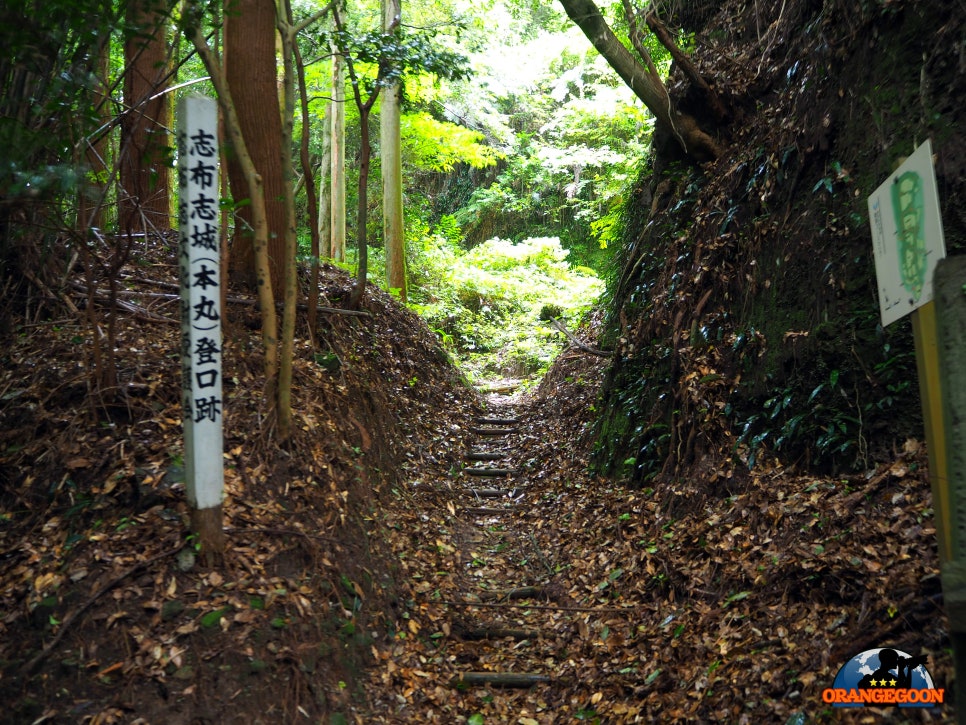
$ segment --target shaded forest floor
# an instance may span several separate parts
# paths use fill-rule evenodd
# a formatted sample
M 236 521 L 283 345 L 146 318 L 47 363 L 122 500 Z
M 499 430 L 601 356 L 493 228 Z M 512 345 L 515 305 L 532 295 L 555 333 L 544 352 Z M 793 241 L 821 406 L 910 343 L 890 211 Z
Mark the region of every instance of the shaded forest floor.
M 226 521 L 229 550 L 222 565 L 207 568 L 190 545 L 183 488 L 177 326 L 163 321 L 178 309 L 151 280 L 173 279 L 173 251 L 159 241 L 123 279 L 129 307 L 116 313 L 118 387 L 91 394 L 91 328 L 51 317 L 55 305 L 36 296 L 4 343 L 0 398 L 0 692 L 4 722 L 175 723 L 378 722 L 503 723 L 608 722 L 793 722 L 833 719 L 820 699 L 841 664 L 863 649 L 887 645 L 926 655 L 937 687 L 950 688 L 952 677 L 922 444 L 914 440 L 863 475 L 817 479 L 768 462 L 750 473 L 712 464 L 699 497 L 692 482 L 633 489 L 587 475 L 589 432 L 604 361 L 567 349 L 533 394 L 482 396 L 463 384 L 423 322 L 376 291 L 364 303 L 371 317 L 322 316 L 316 347 L 300 342 L 296 366 L 297 436 L 286 449 L 273 446 L 262 412 L 257 317 L 251 306 L 230 302 L 225 341 Z M 537 683 L 524 689 L 470 682 L 467 673 L 530 674 Z M 348 294 L 349 280 L 331 268 L 324 273 L 325 303 L 336 305 Z M 481 465 L 506 468 L 506 475 L 483 479 L 466 472 Z M 953 720 L 949 704 L 939 713 L 915 712 L 911 721 Z M 496 437 L 485 418 L 519 419 Z M 500 455 L 494 463 L 469 462 L 470 451 Z
M 179 334 L 172 244 L 161 239 L 132 246 L 130 262 L 120 271 L 120 298 L 107 298 L 108 280 L 49 275 L 63 286 L 8 278 L 0 296 L 0 723 L 531 723 L 955 721 L 955 703 L 938 711 L 831 711 L 821 702 L 837 671 L 852 656 L 868 648 L 890 645 L 913 655 L 928 654 L 931 677 L 952 699 L 948 625 L 943 614 L 929 486 L 922 441 L 910 439 L 894 447 L 886 436 L 872 435 L 867 471 L 823 478 L 760 457 L 751 472 L 732 457 L 733 445 L 712 446 L 697 457 L 701 467 L 639 489 L 591 476 L 586 472 L 604 362 L 574 349 L 564 351 L 538 389 L 527 396 L 481 396 L 463 382 L 424 323 L 383 294 L 371 292 L 364 304 L 368 317 L 323 314 L 312 337 L 302 324 L 297 342 L 293 398 L 297 433 L 287 446 L 273 445 L 271 420 L 265 417 L 258 316 L 250 302 L 229 300 L 225 332 L 226 560 L 210 568 L 196 555 L 188 530 L 181 440 Z M 706 62 L 725 73 L 736 105 L 748 107 L 694 207 L 676 202 L 691 193 L 685 177 L 651 198 L 640 187 L 640 226 L 662 213 L 670 253 L 653 252 L 661 260 L 683 260 L 681 270 L 666 269 L 669 288 L 679 289 L 657 315 L 646 311 L 627 341 L 666 344 L 705 316 L 731 312 L 756 287 L 787 292 L 794 311 L 818 301 L 828 309 L 845 307 L 845 282 L 865 246 L 864 222 L 851 213 L 937 113 L 948 131 L 939 169 L 945 197 L 953 201 L 964 178 L 961 125 L 963 19 L 953 3 L 877 3 L 874 20 L 847 3 L 724 3 Z M 726 386 L 716 376 L 695 373 L 705 360 L 694 356 L 661 393 L 696 427 L 707 426 L 685 396 L 690 380 L 704 381 L 693 390 L 715 402 Z M 759 269 L 759 250 L 776 237 L 799 256 L 780 277 Z M 323 305 L 343 305 L 351 283 L 336 269 L 323 270 Z M 509 474 L 488 480 L 468 473 L 471 451 L 501 455 L 491 463 Z M 776 343 L 784 335 L 819 323 L 821 306 L 800 326 L 768 314 Z M 91 257 L 109 270 L 121 246 L 98 236 Z M 485 682 L 485 675 L 531 675 L 532 687 L 508 688 Z M 487 435 L 483 418 L 519 419 L 505 435 Z M 818 366 L 801 364 L 802 389 L 815 390 Z M 695 276 L 688 255 L 696 246 L 709 273 Z M 839 246 L 836 268 L 814 264 Z M 627 400 L 650 390 L 618 390 Z M 849 348 L 838 356 L 864 362 Z M 879 80 L 869 69 L 896 72 Z

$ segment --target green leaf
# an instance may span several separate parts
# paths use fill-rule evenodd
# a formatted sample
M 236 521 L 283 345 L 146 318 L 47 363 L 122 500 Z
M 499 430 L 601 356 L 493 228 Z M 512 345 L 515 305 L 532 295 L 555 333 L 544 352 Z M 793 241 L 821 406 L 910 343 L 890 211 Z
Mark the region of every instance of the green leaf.
M 484 716 L 480 713 L 475 713 L 467 719 L 467 725 L 483 725 L 485 721 Z
M 227 610 L 223 608 L 209 612 L 202 616 L 200 622 L 202 628 L 209 629 L 218 625 Z
M 750 591 L 742 591 L 731 595 L 725 600 L 724 608 L 733 603 L 745 599 L 750 595 Z

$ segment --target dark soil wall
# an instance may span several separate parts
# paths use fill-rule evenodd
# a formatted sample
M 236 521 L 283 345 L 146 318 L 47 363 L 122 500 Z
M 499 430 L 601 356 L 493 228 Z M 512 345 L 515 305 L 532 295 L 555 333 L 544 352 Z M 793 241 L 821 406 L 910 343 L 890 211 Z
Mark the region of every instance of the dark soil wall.
M 959 2 L 861 2 L 799 0 L 782 4 L 727 2 L 699 35 L 695 61 L 735 111 L 730 126 L 718 130 L 727 148 L 720 159 L 700 169 L 681 161 L 676 147 L 655 137 L 655 165 L 644 173 L 627 208 L 623 268 L 615 289 L 608 333 L 620 352 L 603 388 L 595 464 L 599 470 L 640 480 L 710 468 L 724 453 L 737 469 L 757 464 L 768 451 L 786 460 L 829 470 L 864 468 L 905 438 L 922 434 L 909 319 L 881 329 L 865 199 L 925 138 L 932 138 L 948 254 L 966 252 L 966 221 L 961 203 L 966 152 L 961 108 L 966 94 L 965 11 Z M 687 110 L 697 112 L 682 81 L 672 90 Z

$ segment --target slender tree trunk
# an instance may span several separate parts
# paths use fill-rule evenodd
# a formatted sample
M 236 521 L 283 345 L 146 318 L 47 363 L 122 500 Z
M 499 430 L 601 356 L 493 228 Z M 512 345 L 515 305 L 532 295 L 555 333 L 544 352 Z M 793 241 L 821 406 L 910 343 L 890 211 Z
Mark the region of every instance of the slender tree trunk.
M 170 227 L 169 210 L 169 193 L 170 177 L 166 150 L 170 147 L 167 129 L 170 125 L 170 100 L 167 94 L 158 95 L 165 89 L 167 81 L 166 15 L 148 0 L 131 0 L 127 9 L 127 22 L 139 30 L 125 42 L 125 62 L 124 99 L 128 109 L 121 124 L 119 224 L 126 231 L 166 230 Z
M 278 0 L 277 18 L 283 63 L 283 104 L 281 152 L 284 186 L 283 190 L 286 221 L 284 238 L 286 266 L 284 278 L 284 300 L 280 354 L 278 400 L 278 441 L 283 442 L 291 437 L 292 427 L 292 409 L 291 394 L 294 346 L 294 333 L 297 303 L 296 295 L 297 283 L 295 258 L 297 245 L 295 198 L 295 171 L 292 151 L 294 131 L 295 97 L 295 77 L 294 56 L 295 34 L 291 20 L 291 9 L 289 0 Z M 306 118 L 302 125 L 308 124 Z M 312 184 L 308 186 L 314 192 Z
M 275 0 L 231 0 L 225 19 L 225 73 L 241 126 L 241 131 L 256 169 L 262 179 L 268 227 L 268 246 L 270 278 L 278 302 L 282 301 L 286 265 L 290 263 L 285 250 L 286 215 L 284 201 L 284 185 L 279 141 L 282 134 L 277 82 Z M 231 253 L 232 279 L 248 283 L 256 281 L 253 239 L 248 225 L 253 225 L 253 216 L 247 205 L 239 210 L 243 223 L 237 224 Z M 229 153 L 229 174 L 233 196 L 236 203 L 253 197 L 236 153 Z
M 107 37 L 98 52 L 93 92 L 96 98 L 94 106 L 103 128 L 98 130 L 98 136 L 89 140 L 84 156 L 91 179 L 82 189 L 78 205 L 77 227 L 86 239 L 89 228 L 104 228 L 104 208 L 109 186 L 107 180 L 110 174 L 109 164 L 111 133 L 105 129 L 109 126 L 113 116 L 110 105 L 110 93 L 108 85 L 111 40 Z
M 331 172 L 330 176 L 331 202 L 330 222 L 331 226 L 330 257 L 337 262 L 345 262 L 346 232 L 345 140 L 345 62 L 340 52 L 336 51 L 333 57 L 333 87 L 331 108 Z
M 400 84 L 398 80 L 384 88 L 382 95 L 380 117 L 380 145 L 383 192 L 384 244 L 386 256 L 386 273 L 387 285 L 390 290 L 399 290 L 401 301 L 407 301 L 407 277 L 402 182 L 400 111 Z M 383 0 L 383 29 L 387 34 L 395 31 L 401 23 L 401 0 Z
M 293 48 L 299 92 L 301 120 L 300 159 L 305 186 L 309 220 L 311 265 L 307 318 L 309 329 L 309 338 L 314 346 L 316 342 L 316 327 L 319 292 L 320 237 L 320 212 L 312 164 L 310 158 L 310 114 L 304 64 L 297 43 L 293 43 Z M 327 146 L 326 135 L 323 132 L 323 146 Z
M 331 124 L 332 104 L 328 103 L 325 107 L 321 124 L 323 131 L 321 141 L 321 150 L 319 164 L 319 197 L 318 204 L 317 237 L 319 241 L 320 249 L 313 252 L 317 257 L 322 255 L 321 244 L 326 244 L 325 254 L 331 257 L 331 191 L 331 171 L 332 167 L 331 154 Z M 316 275 L 314 283 L 314 292 L 318 292 L 318 265 L 316 265 Z
M 356 284 L 350 296 L 349 308 L 354 310 L 359 309 L 364 295 L 368 271 L 368 253 L 367 230 L 368 206 L 368 181 L 371 158 L 371 145 L 369 129 L 369 115 L 370 107 L 361 106 L 360 111 L 360 124 L 361 128 L 357 217 L 358 267 Z
M 349 308 L 355 310 L 359 308 L 363 299 L 367 282 L 368 262 L 367 222 L 368 210 L 368 181 L 371 158 L 371 145 L 369 123 L 371 111 L 379 95 L 380 87 L 378 81 L 382 79 L 382 70 L 368 98 L 363 100 L 359 80 L 351 56 L 345 53 L 345 48 L 339 48 L 345 62 L 355 103 L 359 113 L 360 128 L 359 177 L 358 191 L 357 222 L 358 262 L 357 280 L 349 299 Z M 336 7 L 332 15 L 338 30 L 344 31 L 340 11 Z

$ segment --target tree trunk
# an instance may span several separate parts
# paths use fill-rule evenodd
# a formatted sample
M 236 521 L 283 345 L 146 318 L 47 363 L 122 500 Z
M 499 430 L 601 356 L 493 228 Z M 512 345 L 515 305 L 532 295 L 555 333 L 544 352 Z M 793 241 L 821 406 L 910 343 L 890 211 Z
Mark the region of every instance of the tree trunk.
M 402 179 L 400 112 L 400 84 L 398 80 L 383 89 L 380 116 L 380 140 L 381 168 L 383 188 L 384 244 L 386 259 L 386 278 L 388 290 L 399 290 L 400 298 L 404 303 L 407 299 L 407 280 Z M 390 34 L 399 27 L 401 20 L 401 0 L 383 0 L 383 31 Z
M 369 123 L 371 111 L 379 95 L 382 70 L 368 97 L 363 101 L 360 81 L 355 69 L 352 58 L 344 46 L 339 48 L 339 52 L 344 61 L 349 78 L 355 104 L 359 114 L 360 130 L 359 172 L 357 218 L 358 267 L 356 284 L 349 298 L 349 309 L 358 310 L 364 297 L 368 270 L 367 214 L 368 210 L 368 180 L 371 157 L 371 145 Z M 333 16 L 337 29 L 343 34 L 345 30 L 339 9 L 334 7 Z
M 236 161 L 241 169 L 248 188 L 252 189 L 250 206 L 253 229 L 253 241 L 252 248 L 262 326 L 262 338 L 265 349 L 264 368 L 266 379 L 264 397 L 270 407 L 274 409 L 278 369 L 278 341 L 277 318 L 269 268 L 268 235 L 268 222 L 262 180 L 248 151 L 240 120 L 236 111 L 224 71 L 206 42 L 199 27 L 186 29 L 194 46 L 202 59 L 216 91 Z
M 290 438 L 292 430 L 292 412 L 291 393 L 293 366 L 294 333 L 297 301 L 296 296 L 297 284 L 295 260 L 297 243 L 295 200 L 295 171 L 292 150 L 294 137 L 295 91 L 295 69 L 294 58 L 295 32 L 292 26 L 290 0 L 278 0 L 277 17 L 283 60 L 283 107 L 281 147 L 284 187 L 283 195 L 286 220 L 284 237 L 286 265 L 284 279 L 284 300 L 279 368 L 278 405 L 278 441 L 283 442 Z M 303 120 L 303 126 L 307 126 L 308 118 Z M 309 187 L 314 192 L 313 186 L 309 183 Z
M 716 141 L 700 128 L 695 119 L 674 109 L 667 91 L 660 79 L 653 77 L 646 67 L 633 56 L 614 34 L 601 14 L 593 0 L 559 0 L 567 14 L 643 103 L 654 115 L 659 122 L 669 128 L 687 154 L 699 161 L 711 160 L 717 157 L 721 150 Z
M 360 121 L 361 133 L 358 192 L 357 223 L 358 261 L 357 280 L 350 297 L 349 309 L 359 310 L 364 295 L 368 270 L 368 254 L 367 231 L 368 203 L 367 193 L 371 156 L 371 146 L 369 128 L 369 116 L 370 106 L 360 106 Z
M 345 262 L 346 232 L 345 144 L 345 99 L 344 60 L 337 50 L 333 56 L 333 82 L 332 101 L 330 106 L 331 124 L 330 136 L 331 140 L 331 171 L 330 175 L 331 203 L 330 222 L 331 226 L 330 257 L 337 262 Z
M 128 107 L 121 124 L 119 215 L 120 229 L 129 232 L 156 230 L 165 231 L 170 228 L 169 191 L 170 176 L 166 151 L 170 146 L 167 129 L 170 125 L 170 105 L 168 94 L 157 95 L 164 91 L 167 83 L 167 55 L 165 39 L 166 15 L 148 0 L 131 0 L 127 10 L 127 22 L 138 31 L 125 42 L 124 100 Z
M 332 227 L 331 218 L 331 173 L 332 169 L 331 150 L 332 104 L 328 103 L 325 107 L 321 124 L 323 131 L 321 135 L 321 149 L 318 172 L 319 176 L 319 192 L 317 226 L 318 250 L 313 250 L 317 263 L 323 252 L 321 245 L 326 244 L 325 254 L 331 257 L 331 231 Z M 318 265 L 316 262 L 314 281 L 315 287 L 313 291 L 317 294 L 318 290 Z
M 111 146 L 111 133 L 107 130 L 113 117 L 110 105 L 109 70 L 111 39 L 107 36 L 98 51 L 96 67 L 92 92 L 95 98 L 94 106 L 102 126 L 97 137 L 85 139 L 87 145 L 84 154 L 90 181 L 82 187 L 78 205 L 77 228 L 86 239 L 89 228 L 102 228 L 104 224 L 104 208 L 109 186 L 106 179 L 111 175 L 108 163 Z
M 309 340 L 316 345 L 316 325 L 319 294 L 320 234 L 320 210 L 315 183 L 313 167 L 310 158 L 310 137 L 311 133 L 309 104 L 305 76 L 305 67 L 297 43 L 293 43 L 293 50 L 299 89 L 300 111 L 301 117 L 300 162 L 305 183 L 310 234 L 311 271 L 308 298 L 308 310 L 307 319 L 309 331 Z M 327 153 L 328 142 L 323 131 L 323 156 Z
M 290 260 L 286 258 L 285 243 L 286 216 L 284 201 L 284 184 L 279 143 L 282 135 L 280 107 L 278 103 L 275 16 L 274 0 L 232 0 L 231 7 L 225 16 L 225 72 L 243 135 L 256 170 L 262 180 L 268 227 L 268 248 L 270 277 L 277 303 L 282 303 L 285 269 Z M 244 205 L 239 211 L 242 222 L 237 222 L 231 255 L 231 275 L 233 280 L 245 283 L 256 283 L 254 242 L 250 226 L 253 220 L 250 206 Z M 233 197 L 236 203 L 253 197 L 236 153 L 229 153 L 229 176 Z

